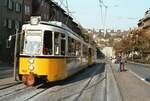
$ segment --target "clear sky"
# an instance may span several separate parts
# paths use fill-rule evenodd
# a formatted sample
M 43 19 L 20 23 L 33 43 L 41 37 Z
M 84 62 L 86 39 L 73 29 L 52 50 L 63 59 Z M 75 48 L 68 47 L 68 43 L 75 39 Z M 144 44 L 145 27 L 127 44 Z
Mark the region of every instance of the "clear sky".
M 104 3 L 108 6 L 106 22 L 106 27 L 110 29 L 117 29 L 128 30 L 126 29 L 137 27 L 138 20 L 145 16 L 144 15 L 145 11 L 149 9 L 150 7 L 150 0 L 103 0 Z M 81 25 L 86 28 L 94 28 L 98 29 L 102 28 L 104 20 L 102 20 L 101 13 L 104 17 L 105 15 L 105 10 L 103 7 L 102 14 L 99 5 L 99 0 L 68 0 L 68 5 L 71 12 L 73 12 L 72 14 Z M 63 1 L 65 5 L 67 1 L 63 0 L 54 0 L 60 3 L 60 1 Z

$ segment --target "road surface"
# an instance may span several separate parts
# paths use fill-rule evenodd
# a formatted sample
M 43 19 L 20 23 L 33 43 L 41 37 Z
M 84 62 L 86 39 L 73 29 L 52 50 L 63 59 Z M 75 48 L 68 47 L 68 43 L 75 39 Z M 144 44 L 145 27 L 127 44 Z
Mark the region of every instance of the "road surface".
M 0 75 L 1 79 L 0 80 L 0 101 L 104 101 L 107 99 L 111 98 L 111 97 L 107 97 L 107 94 L 108 91 L 107 86 L 108 84 L 111 85 L 108 80 L 106 80 L 106 74 L 105 67 L 105 63 L 98 63 L 93 66 L 88 68 L 65 80 L 55 83 L 46 83 L 44 84 L 42 83 L 34 87 L 27 87 L 23 84 L 20 82 L 15 82 L 8 76 L 7 78 L 2 75 Z M 6 75 L 7 73 L 9 75 L 11 71 L 8 70 L 4 70 L 2 73 Z M 112 95 L 112 94 L 108 94 L 109 95 L 113 96 Z M 107 83 L 106 81 L 108 81 L 108 83 Z

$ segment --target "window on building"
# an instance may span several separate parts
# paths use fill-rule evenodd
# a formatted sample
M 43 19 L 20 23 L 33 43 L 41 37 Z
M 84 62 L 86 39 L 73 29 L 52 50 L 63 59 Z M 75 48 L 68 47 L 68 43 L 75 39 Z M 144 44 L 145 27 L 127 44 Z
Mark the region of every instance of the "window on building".
M 21 12 L 21 4 L 17 2 L 16 1 L 15 8 L 16 13 L 17 12 Z
M 49 14 L 47 14 L 47 20 L 49 20 Z
M 7 6 L 8 4 L 8 0 L 4 0 L 4 6 Z
M 6 40 L 6 48 L 10 48 L 11 44 L 12 43 L 8 41 L 10 40 Z
M 52 32 L 50 31 L 45 31 L 44 33 L 44 37 L 43 50 L 43 54 L 46 55 L 51 55 L 52 53 Z
M 41 2 L 41 6 L 44 6 L 44 1 L 42 0 Z
M 11 29 L 12 27 L 12 20 L 10 19 L 8 19 L 8 28 Z
M 10 0 L 8 2 L 8 8 L 11 10 L 13 10 L 13 2 L 14 1 Z
M 30 15 L 30 6 L 26 5 L 24 7 L 25 12 L 24 10 L 25 15 Z
M 3 26 L 6 27 L 7 27 L 7 19 L 4 19 L 3 22 Z
M 15 20 L 15 29 L 19 29 L 19 25 L 20 27 L 19 22 L 18 20 Z
M 19 29 L 21 29 L 22 23 L 23 22 L 19 21 Z
M 44 14 L 44 19 L 47 20 L 47 16 L 48 15 Z

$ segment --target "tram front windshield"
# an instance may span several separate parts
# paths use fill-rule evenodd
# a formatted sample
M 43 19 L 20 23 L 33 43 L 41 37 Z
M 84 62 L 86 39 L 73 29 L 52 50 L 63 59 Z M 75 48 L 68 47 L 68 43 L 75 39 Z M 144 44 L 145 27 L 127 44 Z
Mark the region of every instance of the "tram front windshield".
M 41 36 L 30 35 L 29 34 L 26 38 L 24 50 L 25 54 L 32 55 L 39 55 L 40 54 L 41 44 Z

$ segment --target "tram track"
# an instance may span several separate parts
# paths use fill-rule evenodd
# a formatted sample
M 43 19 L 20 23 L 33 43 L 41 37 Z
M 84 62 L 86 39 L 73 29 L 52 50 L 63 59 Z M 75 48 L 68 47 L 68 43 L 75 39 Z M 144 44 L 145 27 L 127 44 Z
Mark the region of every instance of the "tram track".
M 0 95 L 0 100 L 7 101 L 12 101 L 13 99 L 10 98 L 18 97 L 19 98 L 15 98 L 17 99 L 13 101 L 19 101 L 21 99 L 23 101 L 22 97 L 23 98 L 26 99 L 33 95 L 32 93 L 30 96 L 30 92 L 33 92 L 31 93 L 35 92 L 37 95 L 38 91 L 36 91 L 39 86 L 42 86 L 40 85 L 33 87 L 28 87 L 23 84 L 19 85 L 22 87 L 19 88 L 18 86 L 17 89 L 14 89 L 6 93 Z M 43 90 L 42 89 L 40 90 L 39 91 L 39 92 Z M 27 95 L 29 96 L 26 96 Z
M 96 71 L 95 69 L 95 72 L 91 74 L 91 76 L 88 81 L 80 92 L 79 95 L 72 101 L 78 101 L 78 100 L 83 93 L 88 87 L 93 78 L 94 78 L 95 74 L 97 74 L 97 72 L 101 70 L 100 69 L 99 67 Z M 105 77 L 105 72 L 104 74 L 104 79 Z M 103 79 L 101 80 L 99 81 L 101 81 L 105 80 Z M 100 74 L 99 75 L 100 77 Z M 94 86 L 95 86 L 95 85 L 94 84 Z
M 79 96 L 78 94 L 82 93 L 87 90 L 97 86 L 98 84 L 103 83 L 101 82 L 107 78 L 105 77 L 102 78 L 98 81 L 92 85 L 89 86 L 90 83 L 89 83 L 86 85 L 90 87 L 84 87 L 86 88 L 82 90 L 82 91 L 74 93 L 74 94 L 66 96 L 62 98 L 58 99 L 58 101 L 62 101 L 71 97 L 77 95 L 76 99 L 72 100 L 74 101 L 78 101 L 79 98 L 82 94 Z
M 77 95 L 73 101 L 77 101 L 83 93 L 84 91 L 96 86 L 102 82 L 102 81 L 106 79 L 105 74 L 104 75 L 100 74 L 97 74 L 99 75 L 97 76 L 102 78 L 96 82 L 95 83 L 91 85 L 91 82 L 95 76 L 95 75 L 98 71 L 99 70 L 95 70 L 95 72 L 91 74 L 93 75 L 89 76 L 91 77 L 89 78 L 85 81 L 82 82 L 84 83 L 82 87 L 83 87 L 81 90 L 75 93 L 65 96 L 64 97 L 57 100 L 57 101 L 61 101 L 69 98 L 73 96 Z M 72 88 L 74 86 L 75 87 L 76 86 L 77 87 L 78 86 L 78 82 L 75 83 L 64 87 L 62 87 L 58 88 L 57 86 L 57 89 L 53 90 L 53 89 L 50 90 L 48 94 L 50 95 L 53 94 L 60 92 L 66 89 Z M 36 95 L 29 99 L 23 101 L 31 101 L 29 100 L 33 101 L 31 99 L 33 98 L 34 100 L 34 97 L 38 96 L 40 94 Z M 41 91 L 43 92 L 46 90 Z M 90 75 L 90 72 L 89 73 Z
M 51 92 L 48 94 L 52 94 L 55 93 L 53 94 L 60 92 L 64 91 L 62 90 L 70 89 L 74 86 L 79 86 L 79 82 L 77 82 L 75 82 L 79 80 L 74 80 L 77 79 L 78 79 L 76 75 L 75 77 L 72 78 L 72 77 L 66 80 L 62 81 L 61 81 L 58 83 L 51 84 L 51 83 L 40 84 L 34 87 L 25 87 L 27 86 L 20 88 L 16 89 L 8 93 L 8 92 L 2 95 L 0 95 L 0 100 L 7 101 L 20 101 L 21 98 L 21 101 L 32 101 L 33 99 L 38 97 L 46 91 L 48 90 Z M 105 76 L 100 74 L 99 75 L 103 77 L 97 82 L 96 81 L 93 85 L 91 82 L 94 77 L 94 75 L 98 75 L 96 73 L 98 72 L 98 69 L 97 70 L 93 69 L 93 70 L 97 71 L 97 72 L 95 72 L 91 74 L 91 72 L 92 68 L 87 68 L 86 70 L 85 68 L 86 72 L 83 72 L 84 70 L 82 71 L 83 73 L 82 76 L 87 75 L 89 75 L 90 78 L 87 79 L 86 82 L 84 81 L 86 80 L 79 81 L 81 82 L 85 82 L 84 84 L 83 83 L 83 88 L 82 90 L 70 95 L 70 94 L 66 96 L 57 100 L 61 101 L 69 98 L 72 96 L 76 95 L 80 97 L 79 94 L 81 94 L 81 96 L 84 91 L 89 89 L 93 87 L 102 82 L 105 78 Z M 10 86 L 9 90 L 11 88 Z M 15 97 L 18 96 L 18 98 Z M 8 89 L 7 87 L 6 89 Z M 3 90 L 5 90 L 4 88 Z M 76 101 L 75 99 L 74 101 Z M 75 83 L 72 83 L 73 82 Z
M 0 90 L 6 89 L 10 87 L 16 86 L 17 85 L 22 83 L 20 82 L 16 82 L 18 83 L 9 83 L 1 85 L 0 86 Z
M 1 90 L 0 95 L 0 99 L 5 98 L 3 97 L 9 96 L 16 92 L 23 90 L 27 87 L 22 84 L 17 84 L 19 85 L 15 85 L 10 87 L 6 87 L 5 89 Z
M 22 101 L 29 101 L 30 100 L 41 93 L 47 90 L 49 88 L 45 89 L 44 89 L 35 94 L 34 94 L 28 98 Z

